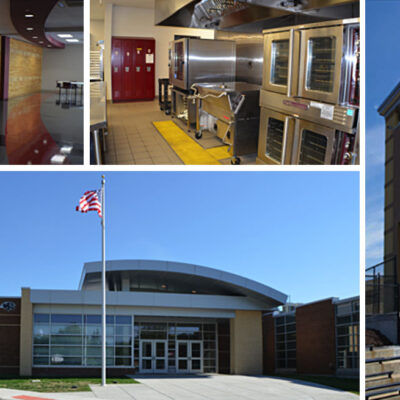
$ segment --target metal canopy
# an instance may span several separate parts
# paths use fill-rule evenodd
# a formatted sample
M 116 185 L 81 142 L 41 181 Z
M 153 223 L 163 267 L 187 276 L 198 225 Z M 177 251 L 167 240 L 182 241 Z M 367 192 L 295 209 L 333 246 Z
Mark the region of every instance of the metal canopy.
M 268 286 L 243 277 L 220 270 L 191 264 L 156 260 L 112 260 L 107 262 L 107 280 L 110 291 L 154 292 L 200 294 L 231 296 L 242 296 L 264 302 L 267 307 L 280 305 L 286 303 L 286 295 Z M 99 290 L 101 262 L 92 262 L 84 264 L 79 290 Z M 124 281 L 126 286 L 124 289 Z
M 155 0 L 155 24 L 159 25 L 214 29 L 221 30 L 233 30 L 251 32 L 255 32 L 270 28 L 336 19 L 359 17 L 359 0 L 290 0 L 286 1 L 274 0 Z

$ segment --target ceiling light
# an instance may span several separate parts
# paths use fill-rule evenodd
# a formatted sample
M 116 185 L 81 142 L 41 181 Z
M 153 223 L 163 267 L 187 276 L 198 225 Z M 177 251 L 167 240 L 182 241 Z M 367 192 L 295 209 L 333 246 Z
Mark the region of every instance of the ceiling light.
M 53 47 L 51 45 L 47 45 L 48 49 L 49 48 Z
M 63 164 L 65 162 L 66 158 L 66 156 L 64 155 L 56 154 L 51 157 L 50 162 L 52 164 Z
M 45 43 L 43 41 L 39 41 L 40 45 L 41 44 Z
M 192 294 L 196 294 L 198 292 L 196 290 L 192 290 Z
M 161 288 L 165 289 L 166 287 L 167 289 L 167 285 L 163 284 L 162 286 L 161 284 Z
M 75 42 L 79 42 L 79 40 L 77 39 L 66 39 L 67 42 L 72 42 L 70 43 Z
M 32 31 L 35 29 L 32 27 L 27 27 L 26 30 L 28 31 Z
M 73 38 L 73 35 L 69 34 L 57 34 L 58 37 L 63 38 Z
M 38 39 L 38 36 L 32 36 L 32 39 Z
M 28 18 L 33 18 L 34 16 L 34 14 L 25 14 L 25 17 Z

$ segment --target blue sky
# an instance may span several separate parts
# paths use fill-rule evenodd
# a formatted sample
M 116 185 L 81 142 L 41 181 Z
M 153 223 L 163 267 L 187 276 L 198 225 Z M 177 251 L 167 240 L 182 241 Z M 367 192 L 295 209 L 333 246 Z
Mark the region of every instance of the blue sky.
M 384 196 L 384 119 L 376 112 L 379 106 L 400 80 L 400 71 L 399 67 L 400 55 L 400 38 L 399 34 L 400 12 L 400 0 L 366 0 L 366 88 L 366 262 L 367 266 L 371 266 L 383 260 L 383 218 Z
M 306 302 L 333 296 L 342 298 L 359 294 L 359 182 L 358 173 L 325 172 L 321 173 L 295 172 L 224 172 L 107 172 L 107 259 L 137 258 L 173 260 L 214 267 L 251 278 L 273 287 L 291 296 L 291 301 Z M 40 289 L 77 289 L 83 263 L 101 259 L 101 235 L 100 218 L 93 212 L 86 214 L 76 212 L 75 207 L 84 191 L 100 187 L 100 173 L 69 172 L 21 173 L 1 172 L 0 176 L 2 221 L 0 225 L 0 296 L 9 295 L 18 296 L 22 286 Z

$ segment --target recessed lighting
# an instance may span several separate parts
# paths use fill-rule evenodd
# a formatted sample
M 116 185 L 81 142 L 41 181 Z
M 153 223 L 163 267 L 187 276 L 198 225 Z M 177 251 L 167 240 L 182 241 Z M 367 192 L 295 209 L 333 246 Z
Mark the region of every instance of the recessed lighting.
M 38 36 L 33 36 L 32 39 L 38 39 Z
M 70 43 L 75 42 L 75 43 L 78 42 L 80 41 L 77 39 L 66 39 L 67 42 L 72 42 Z
M 43 41 L 39 41 L 40 45 L 41 44 L 45 43 Z
M 26 30 L 28 31 L 32 31 L 35 29 L 32 27 L 27 27 Z
M 58 37 L 63 38 L 73 38 L 73 35 L 69 34 L 57 34 Z
M 48 49 L 49 48 L 53 47 L 51 45 L 47 45 Z
M 34 14 L 25 14 L 25 18 L 33 18 L 34 16 Z

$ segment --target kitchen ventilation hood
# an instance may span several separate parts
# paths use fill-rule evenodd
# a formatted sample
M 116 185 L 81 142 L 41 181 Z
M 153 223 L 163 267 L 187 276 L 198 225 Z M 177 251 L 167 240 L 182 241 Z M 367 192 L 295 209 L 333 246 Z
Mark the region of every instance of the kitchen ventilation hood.
M 155 25 L 188 27 L 249 32 L 259 32 L 264 29 L 286 26 L 311 22 L 359 17 L 359 1 L 355 0 L 155 0 Z

